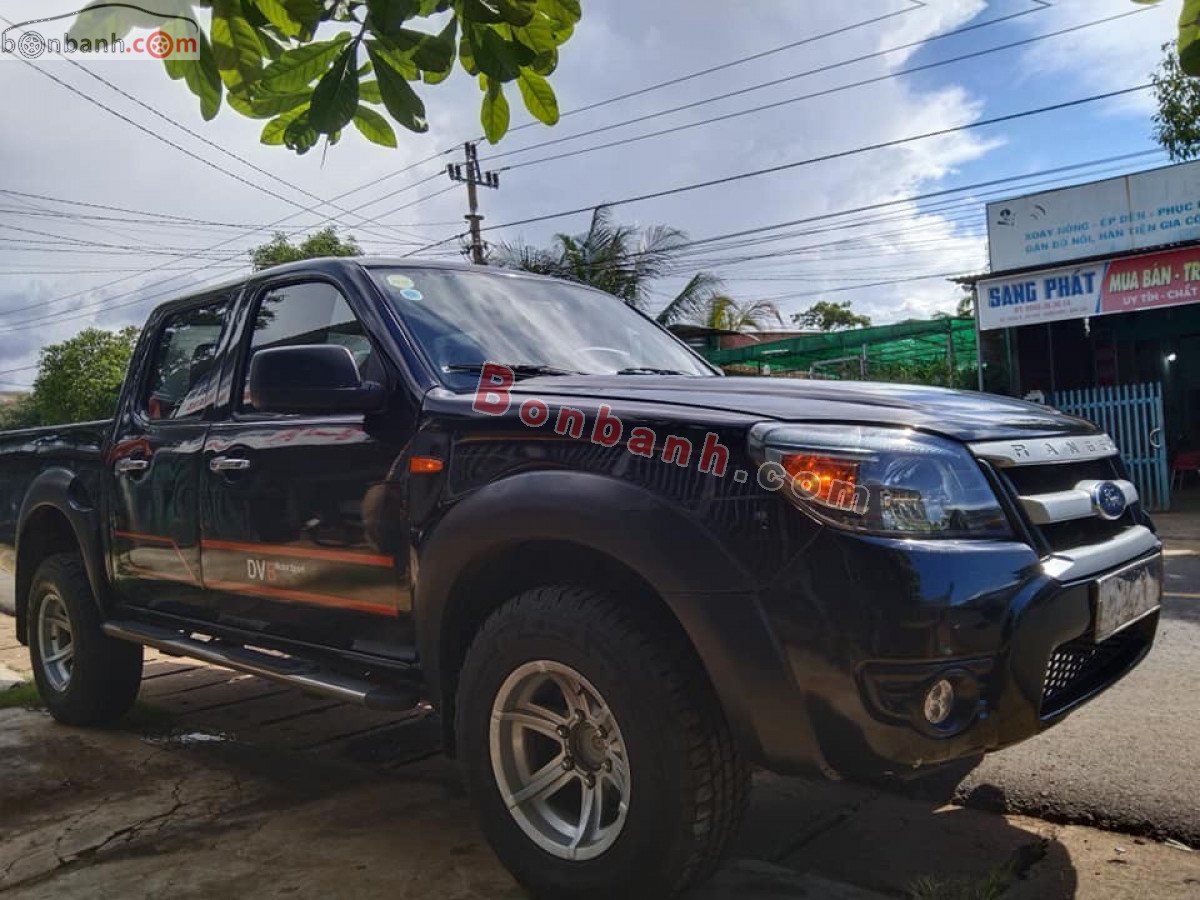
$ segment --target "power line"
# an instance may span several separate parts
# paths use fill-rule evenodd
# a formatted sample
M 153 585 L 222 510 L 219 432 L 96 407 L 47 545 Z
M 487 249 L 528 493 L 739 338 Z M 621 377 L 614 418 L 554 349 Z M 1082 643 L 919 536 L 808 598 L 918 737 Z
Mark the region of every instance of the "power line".
M 916 141 L 967 131 L 1126 95 L 1151 88 L 1150 83 L 1098 94 L 1020 112 L 978 120 L 974 122 L 840 151 L 685 185 L 611 201 L 605 201 L 554 213 L 544 214 L 497 225 L 488 226 L 481 230 L 487 231 L 552 220 L 589 212 L 601 206 L 614 207 L 717 186 L 756 177 L 902 145 Z
M 557 161 L 605 149 L 609 149 L 763 112 L 792 104 L 890 80 L 902 76 L 921 72 L 1028 45 L 1145 12 L 1147 7 L 1140 7 L 1132 10 L 1024 39 L 925 64 L 917 65 L 865 79 L 703 119 L 595 145 L 509 164 L 508 169 L 515 169 Z M 910 44 L 826 66 L 649 114 L 490 156 L 484 162 L 490 162 L 513 155 L 567 142 L 710 104 L 844 65 L 914 46 Z M 935 36 L 934 40 L 999 22 L 1012 17 L 1004 17 Z
M 612 104 L 676 85 L 753 61 L 853 31 L 925 8 L 927 4 L 921 0 L 910 0 L 914 5 L 904 9 L 866 19 L 810 37 L 790 42 L 726 62 L 669 79 L 635 90 L 629 91 L 562 112 L 560 119 L 601 108 Z M 1032 0 L 1038 5 L 1033 9 L 1027 10 L 1017 15 L 1025 15 L 1050 6 L 1043 0 Z M 533 127 L 538 123 L 531 121 L 510 129 L 510 134 Z

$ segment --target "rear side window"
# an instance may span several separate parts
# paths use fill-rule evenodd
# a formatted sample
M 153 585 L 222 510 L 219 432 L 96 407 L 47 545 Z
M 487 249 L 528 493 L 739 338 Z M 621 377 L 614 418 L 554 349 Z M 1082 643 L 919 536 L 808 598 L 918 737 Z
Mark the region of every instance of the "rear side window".
M 260 350 L 289 346 L 333 344 L 348 347 L 354 358 L 364 379 L 377 380 L 378 362 L 362 325 L 339 290 L 327 282 L 307 282 L 271 289 L 262 295 L 255 317 L 249 357 L 244 372 L 243 409 L 252 409 L 248 390 L 249 359 Z
M 208 404 L 212 379 L 215 374 L 216 350 L 226 322 L 228 301 L 222 301 L 174 314 L 168 318 L 159 336 L 153 363 L 142 400 L 143 411 L 153 420 L 181 419 L 201 414 Z

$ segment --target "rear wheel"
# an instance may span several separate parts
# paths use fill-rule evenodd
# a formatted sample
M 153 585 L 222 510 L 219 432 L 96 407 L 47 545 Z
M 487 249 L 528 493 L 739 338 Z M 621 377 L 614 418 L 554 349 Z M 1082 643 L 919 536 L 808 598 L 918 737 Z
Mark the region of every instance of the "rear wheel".
M 608 596 L 585 588 L 557 586 L 531 590 L 512 599 L 490 617 L 470 647 L 459 682 L 456 716 L 459 749 L 469 789 L 490 843 L 519 881 L 537 897 L 664 897 L 708 876 L 717 865 L 744 812 L 749 786 L 748 770 L 739 760 L 727 725 L 702 666 L 680 632 L 635 609 L 627 609 Z
M 74 553 L 52 555 L 41 563 L 34 577 L 29 597 L 28 635 L 31 663 L 39 693 L 48 710 L 60 722 L 79 726 L 109 724 L 125 714 L 136 699 L 142 674 L 143 654 L 141 646 L 111 638 L 103 633 L 98 609 L 81 559 Z

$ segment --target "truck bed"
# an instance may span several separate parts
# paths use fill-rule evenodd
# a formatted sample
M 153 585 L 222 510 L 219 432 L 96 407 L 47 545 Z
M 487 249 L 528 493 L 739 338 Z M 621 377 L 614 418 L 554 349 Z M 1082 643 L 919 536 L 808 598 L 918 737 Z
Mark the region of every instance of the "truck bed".
M 68 467 L 84 480 L 84 485 L 92 496 L 99 496 L 99 481 L 103 468 L 103 444 L 111 430 L 112 420 L 40 427 L 0 433 L 0 573 L 10 576 L 15 572 L 15 549 L 16 529 L 29 487 L 41 473 L 57 466 Z M 0 609 L 12 608 L 12 578 L 0 578 Z

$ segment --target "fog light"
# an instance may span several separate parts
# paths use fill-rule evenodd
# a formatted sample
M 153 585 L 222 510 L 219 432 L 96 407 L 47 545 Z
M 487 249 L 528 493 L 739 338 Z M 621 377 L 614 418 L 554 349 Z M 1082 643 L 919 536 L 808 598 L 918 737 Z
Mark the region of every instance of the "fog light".
M 955 691 L 951 682 L 944 677 L 935 682 L 926 692 L 923 706 L 924 716 L 931 725 L 938 726 L 947 721 L 953 711 L 955 702 Z

